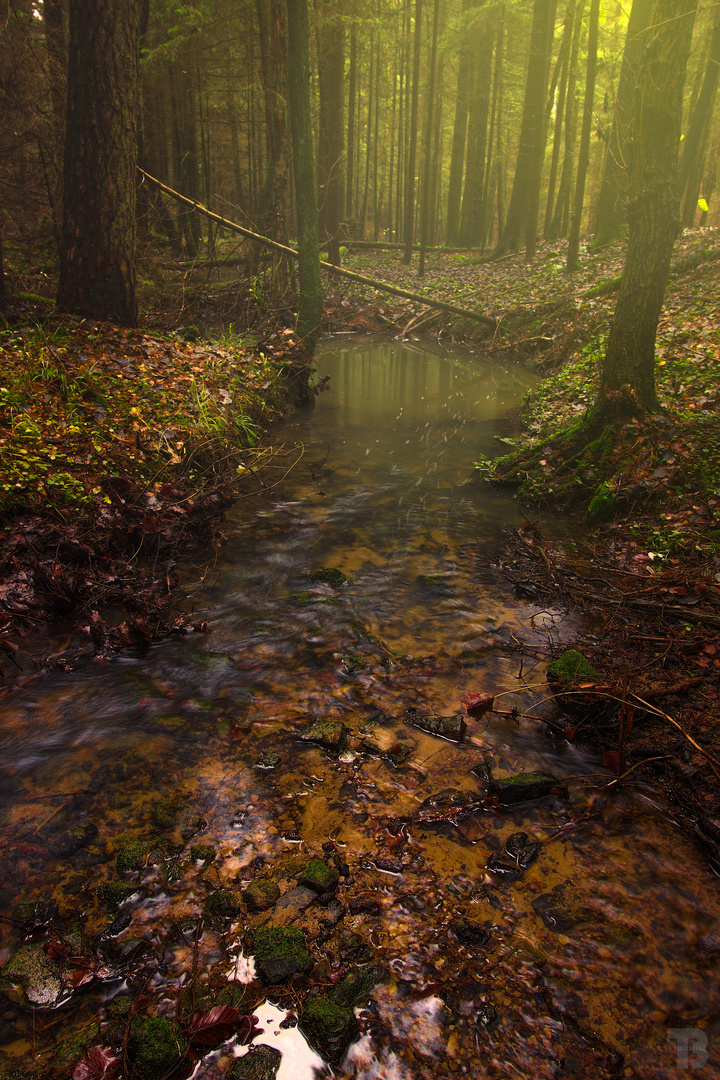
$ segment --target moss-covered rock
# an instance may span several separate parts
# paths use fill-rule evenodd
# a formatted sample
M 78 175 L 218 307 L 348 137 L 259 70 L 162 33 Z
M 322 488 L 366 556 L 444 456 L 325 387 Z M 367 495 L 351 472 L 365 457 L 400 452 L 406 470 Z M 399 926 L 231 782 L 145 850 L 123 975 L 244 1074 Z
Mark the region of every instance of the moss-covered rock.
M 316 720 L 310 724 L 300 737 L 303 741 L 318 743 L 330 750 L 340 752 L 345 749 L 347 742 L 347 732 L 345 726 L 341 721 L 331 720 Z
M 24 945 L 17 949 L 0 971 L 0 991 L 11 1000 L 23 1005 L 51 1007 L 56 1004 L 63 994 L 62 970 L 60 965 L 47 957 L 42 943 L 38 942 Z
M 170 1071 L 176 1066 L 187 1049 L 187 1045 L 180 1028 L 177 1024 L 161 1018 L 139 1017 L 132 1021 L 128 1043 L 128 1055 L 134 1067 L 134 1073 L 143 1080 L 163 1080 Z
M 257 879 L 249 884 L 242 894 L 244 900 L 248 907 L 256 911 L 264 911 L 274 906 L 280 895 L 280 889 L 276 882 L 269 879 Z
M 283 1056 L 277 1049 L 264 1045 L 252 1046 L 245 1055 L 233 1064 L 227 1075 L 227 1080 L 275 1080 Z
M 219 919 L 230 919 L 235 917 L 240 911 L 240 905 L 236 896 L 231 891 L 221 888 L 216 890 L 207 897 L 204 904 L 205 909 L 210 916 Z
M 548 666 L 547 677 L 549 683 L 599 683 L 601 679 L 600 675 L 589 661 L 577 649 L 567 649 L 559 657 Z
M 386 980 L 387 976 L 383 968 L 377 965 L 360 968 L 354 967 L 348 973 L 327 995 L 336 1005 L 346 1008 L 353 1008 L 361 1005 L 369 999 L 375 986 Z
M 181 810 L 181 805 L 178 799 L 170 797 L 163 797 L 153 804 L 150 811 L 150 814 L 153 825 L 161 831 L 166 831 L 174 828 Z
M 209 864 L 213 862 L 216 856 L 216 852 L 214 848 L 208 845 L 198 844 L 192 846 L 190 852 L 191 858 L 195 861 Z
M 252 934 L 252 948 L 257 969 L 266 983 L 273 985 L 285 982 L 295 975 L 307 975 L 312 969 L 315 963 L 306 948 L 302 930 L 290 928 L 271 927 L 257 930 Z
M 566 785 L 553 775 L 540 772 L 527 772 L 504 778 L 493 778 L 489 780 L 487 788 L 488 795 L 497 797 L 501 805 L 509 805 L 545 797 L 554 793 L 561 794 L 566 798 L 568 793 Z
M 300 1022 L 300 1027 L 308 1040 L 323 1058 L 333 1064 L 338 1064 L 344 1056 L 348 1046 L 358 1035 L 358 1024 L 352 1009 L 341 1005 L 334 1001 L 328 996 L 321 995 L 307 1000 Z
M 324 584 L 332 588 L 337 589 L 348 583 L 348 578 L 341 570 L 335 567 L 328 567 L 319 569 L 310 574 L 310 580 L 314 583 Z
M 300 885 L 307 887 L 318 893 L 325 893 L 333 891 L 337 886 L 339 879 L 339 872 L 323 860 L 315 858 L 309 861 L 299 876 L 298 881 Z
M 138 887 L 135 883 L 123 881 L 113 881 L 102 884 L 98 887 L 97 894 L 99 902 L 107 909 L 112 910 L 116 909 L 132 895 L 138 891 Z
M 100 1043 L 100 1027 L 96 1022 L 92 1022 L 81 1029 L 78 1033 L 63 1040 L 54 1051 L 48 1071 L 49 1080 L 63 1080 L 72 1073 L 73 1068 L 90 1048 Z
M 125 842 L 120 845 L 116 860 L 116 868 L 119 873 L 135 872 L 143 869 L 148 862 L 150 854 L 155 845 L 152 840 L 145 838 Z

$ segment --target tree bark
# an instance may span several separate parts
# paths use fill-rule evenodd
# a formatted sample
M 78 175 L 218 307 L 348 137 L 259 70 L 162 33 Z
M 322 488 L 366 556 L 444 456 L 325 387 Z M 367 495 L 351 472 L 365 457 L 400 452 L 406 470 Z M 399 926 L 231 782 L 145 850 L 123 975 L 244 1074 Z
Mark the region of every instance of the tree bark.
M 418 277 L 423 277 L 425 272 L 425 258 L 429 237 L 432 195 L 431 173 L 432 163 L 432 149 L 434 108 L 440 106 L 435 103 L 436 66 L 439 11 L 439 0 L 434 0 L 433 25 L 432 31 L 430 65 L 428 82 L 423 174 L 420 252 L 419 260 Z
M 702 84 L 683 143 L 680 173 L 680 190 L 685 193 L 683 211 L 683 226 L 693 227 L 702 181 L 708 141 L 720 74 L 720 11 L 716 16 L 712 34 L 707 64 Z
M 461 47 L 458 66 L 457 87 L 449 179 L 448 186 L 446 244 L 451 247 L 457 244 L 459 234 L 462 188 L 470 99 L 472 90 L 474 69 L 474 52 L 462 25 L 464 43 Z M 478 6 L 478 0 L 463 0 L 462 9 L 463 14 Z
M 320 272 L 318 215 L 313 137 L 310 106 L 309 25 L 307 0 L 287 0 L 288 26 L 288 75 L 291 128 L 298 228 L 298 260 L 299 286 L 297 330 L 309 355 L 313 353 L 319 332 L 322 313 L 323 296 Z
M 503 234 L 491 257 L 498 258 L 518 248 L 527 230 L 534 232 L 536 226 L 530 220 L 531 207 L 534 200 L 533 185 L 539 185 L 544 148 L 542 144 L 543 121 L 549 66 L 548 48 L 551 41 L 550 27 L 555 7 L 554 0 L 534 0 L 533 19 L 523 112 L 513 188 Z
M 578 258 L 586 179 L 589 162 L 590 146 L 597 66 L 598 29 L 599 19 L 599 0 L 591 0 L 589 23 L 587 68 L 583 115 L 583 123 L 581 135 L 573 212 L 568 243 L 566 270 L 571 273 L 577 270 L 579 263 Z
M 139 29 L 140 13 L 138 0 L 69 0 L 69 28 L 68 104 L 64 164 L 64 211 L 57 307 L 92 318 L 113 320 L 129 326 L 137 325 L 135 266 L 135 215 Z
M 552 220 L 559 162 L 567 93 L 571 42 L 573 35 L 574 17 L 576 0 L 568 0 L 566 12 L 559 59 L 561 64 L 560 82 L 557 99 L 552 151 L 544 225 L 544 238 L 548 239 Z
M 602 182 L 595 213 L 595 225 L 592 249 L 597 250 L 613 242 L 623 234 L 625 202 L 627 195 L 627 149 L 633 104 L 633 97 L 637 83 L 640 60 L 652 14 L 653 0 L 633 0 L 626 36 L 620 76 L 618 84 L 613 120 L 604 165 Z
M 643 52 L 635 95 L 630 142 L 630 200 L 628 205 L 629 245 L 607 348 L 602 364 L 598 403 L 601 413 L 611 414 L 653 411 L 658 407 L 655 386 L 655 339 L 668 278 L 673 245 L 680 229 L 678 166 L 685 76 L 698 0 L 656 0 L 652 14 L 652 29 Z
M 585 7 L 585 0 L 578 0 L 576 11 L 569 68 L 565 109 L 565 131 L 563 164 L 555 209 L 546 238 L 553 241 L 557 236 L 565 234 L 571 188 L 577 120 L 576 97 L 577 74 L 582 28 L 582 18 Z
M 288 211 L 289 167 L 288 141 L 286 127 L 287 89 L 286 22 L 281 0 L 255 0 L 260 34 L 260 45 L 264 87 L 267 149 L 266 173 L 261 199 L 263 227 L 270 237 L 283 244 L 289 244 L 287 215 Z M 273 257 L 272 284 L 272 300 L 277 303 L 285 293 L 289 283 L 289 267 L 287 259 L 276 252 Z
M 409 144 L 406 177 L 404 223 L 404 238 L 405 246 L 403 261 L 407 266 L 411 264 L 414 232 L 415 206 L 415 194 L 418 114 L 422 28 L 422 0 L 415 0 L 415 18 L 413 52 L 413 66 L 409 131 Z
M 320 187 L 320 222 L 322 230 L 329 243 L 329 261 L 336 265 L 340 264 L 340 223 L 343 217 L 345 197 L 344 186 L 344 89 L 345 29 L 341 6 L 336 0 L 321 0 L 318 12 L 320 18 L 317 31 L 318 53 L 318 79 L 320 114 L 318 149 L 318 179 Z M 267 0 L 257 0 L 261 4 Z

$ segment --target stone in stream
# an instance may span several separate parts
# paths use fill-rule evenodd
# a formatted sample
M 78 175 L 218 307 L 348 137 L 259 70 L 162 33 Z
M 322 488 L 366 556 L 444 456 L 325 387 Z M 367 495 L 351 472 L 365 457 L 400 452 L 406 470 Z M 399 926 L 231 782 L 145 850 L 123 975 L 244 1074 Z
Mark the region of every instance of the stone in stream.
M 274 906 L 280 896 L 280 889 L 276 882 L 270 878 L 253 880 L 243 891 L 242 896 L 248 907 L 256 911 L 264 911 Z
M 338 589 L 348 583 L 348 578 L 341 570 L 335 567 L 327 567 L 316 570 L 310 574 L 310 580 L 314 583 L 324 584 L 333 589 Z
M 233 918 L 240 912 L 240 906 L 237 899 L 233 893 L 224 888 L 220 888 L 213 891 L 207 898 L 204 903 L 205 909 L 209 916 L 218 919 L 224 920 Z
M 250 1048 L 247 1053 L 233 1064 L 227 1075 L 227 1080 L 275 1080 L 282 1060 L 282 1053 L 273 1047 L 262 1044 Z
M 252 934 L 252 950 L 258 972 L 267 984 L 274 985 L 286 982 L 295 975 L 308 975 L 315 963 L 306 948 L 302 931 L 294 928 L 270 927 L 256 930 Z
M 144 1016 L 135 1018 L 131 1024 L 127 1047 L 129 1058 L 133 1066 L 133 1074 L 143 1080 L 163 1080 L 179 1062 L 186 1050 L 186 1042 L 178 1024 L 164 1019 Z
M 357 1036 L 359 1032 L 358 1024 L 353 1010 L 337 1003 L 328 996 L 320 995 L 307 999 L 300 1021 L 300 1028 L 310 1043 L 324 1059 L 332 1064 L 339 1064 L 343 1057 L 348 1046 Z
M 331 892 L 336 888 L 339 881 L 339 873 L 335 868 L 328 865 L 324 860 L 315 858 L 310 860 L 299 876 L 297 881 L 300 885 L 311 889 L 317 893 L 324 893 Z
M 345 726 L 341 721 L 329 720 L 317 720 L 312 722 L 300 736 L 302 741 L 318 743 L 327 749 L 338 752 L 345 749 L 347 742 L 347 732 Z
M 53 1007 L 63 995 L 62 968 L 58 963 L 46 956 L 43 944 L 38 942 L 20 946 L 13 954 L 0 971 L 0 992 L 11 1001 L 21 1005 Z
M 513 859 L 519 868 L 526 869 L 538 856 L 540 849 L 540 845 L 536 843 L 529 843 L 529 838 L 527 833 L 523 832 L 517 832 L 510 835 L 505 843 L 505 851 L 508 856 Z
M 502 805 L 513 805 L 518 803 L 546 797 L 552 794 L 559 794 L 566 798 L 568 797 L 567 785 L 554 776 L 540 772 L 526 772 L 503 778 L 491 778 L 487 785 L 487 795 L 495 796 Z
M 304 886 L 299 885 L 288 890 L 280 897 L 275 905 L 274 914 L 275 920 L 280 923 L 285 924 L 293 921 L 301 915 L 310 904 L 317 900 L 318 894 L 313 890 Z
M 416 727 L 431 734 L 453 741 L 462 742 L 467 729 L 466 723 L 462 713 L 457 713 L 451 716 L 443 716 L 432 713 L 424 714 L 411 707 L 406 710 L 406 716 L 407 722 Z

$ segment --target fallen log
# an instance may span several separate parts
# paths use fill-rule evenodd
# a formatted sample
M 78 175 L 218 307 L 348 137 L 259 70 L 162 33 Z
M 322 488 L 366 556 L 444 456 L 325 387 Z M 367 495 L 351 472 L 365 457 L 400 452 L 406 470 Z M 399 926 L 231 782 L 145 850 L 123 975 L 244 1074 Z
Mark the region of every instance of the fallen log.
M 475 311 L 442 301 L 371 278 L 321 260 L 320 264 L 323 269 L 336 275 L 369 286 L 375 290 L 404 298 L 446 312 L 479 322 L 496 332 L 499 326 L 500 320 Z M 235 223 L 209 210 L 197 201 L 189 199 L 169 187 L 138 167 L 138 171 L 145 179 L 182 204 L 192 209 L 220 225 L 221 227 L 248 237 L 256 242 L 294 258 L 298 258 L 298 253 L 295 249 L 272 240 Z

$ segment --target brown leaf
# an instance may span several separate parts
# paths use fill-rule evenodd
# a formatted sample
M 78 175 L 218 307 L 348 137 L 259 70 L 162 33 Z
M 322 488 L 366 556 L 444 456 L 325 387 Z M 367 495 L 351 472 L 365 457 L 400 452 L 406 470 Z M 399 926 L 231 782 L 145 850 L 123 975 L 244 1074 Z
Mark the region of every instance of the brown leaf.
M 72 1074 L 72 1080 L 112 1080 L 119 1072 L 121 1062 L 119 1058 L 114 1056 L 113 1052 L 109 1048 L 96 1046 L 92 1048 L 87 1052 L 76 1066 Z
M 486 693 L 468 693 L 460 699 L 469 715 L 478 718 L 493 710 L 494 704 L 494 695 Z
M 197 1011 L 192 1015 L 188 1029 L 188 1034 L 192 1042 L 205 1046 L 215 1046 L 227 1040 L 237 1033 L 240 1043 L 245 1046 L 260 1032 L 255 1026 L 258 1017 L 245 1014 L 238 1008 L 227 1006 L 218 1006 L 206 1011 Z

